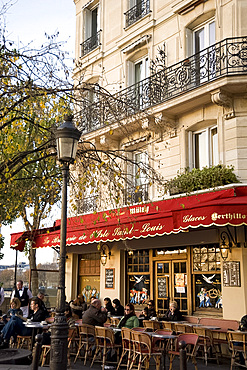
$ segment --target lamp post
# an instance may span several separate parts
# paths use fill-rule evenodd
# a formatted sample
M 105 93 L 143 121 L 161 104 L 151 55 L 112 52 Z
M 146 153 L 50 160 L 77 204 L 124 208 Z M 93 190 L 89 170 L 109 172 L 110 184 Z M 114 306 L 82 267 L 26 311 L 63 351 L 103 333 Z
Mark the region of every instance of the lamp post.
M 79 130 L 74 125 L 72 121 L 72 116 L 64 116 L 65 122 L 55 130 L 55 134 L 57 146 L 58 159 L 62 166 L 62 174 L 63 178 L 62 189 L 61 228 L 60 231 L 60 249 L 59 272 L 59 282 L 57 294 L 56 310 L 54 322 L 51 328 L 51 345 L 50 368 L 52 370 L 67 370 L 67 356 L 68 334 L 68 327 L 65 315 L 64 316 L 65 306 L 65 272 L 66 250 L 67 215 L 67 189 L 69 170 L 69 165 L 74 162 L 76 155 L 78 142 L 81 134 Z

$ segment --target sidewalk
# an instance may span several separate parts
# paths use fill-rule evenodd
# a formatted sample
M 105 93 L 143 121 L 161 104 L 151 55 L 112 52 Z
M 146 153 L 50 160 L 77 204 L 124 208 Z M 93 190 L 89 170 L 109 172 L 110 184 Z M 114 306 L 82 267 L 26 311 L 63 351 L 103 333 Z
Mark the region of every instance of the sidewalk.
M 207 366 L 200 360 L 197 361 L 198 370 L 229 370 L 230 368 L 230 359 L 221 359 L 220 364 L 219 366 L 215 361 L 209 362 Z M 95 365 L 91 368 L 90 367 L 90 363 L 88 362 L 87 366 L 84 366 L 82 361 L 79 360 L 75 363 L 77 364 L 71 363 L 71 367 L 68 367 L 68 370 L 92 370 L 92 369 L 99 370 L 101 369 L 101 364 L 99 363 L 93 364 Z M 0 364 L 0 370 L 31 370 L 31 365 L 24 365 L 4 364 Z M 175 359 L 173 365 L 173 369 L 175 370 L 179 370 L 179 359 Z M 187 370 L 193 370 L 195 369 L 194 365 L 190 362 L 188 362 L 187 365 Z M 45 366 L 47 367 L 39 367 L 39 370 L 49 370 L 49 367 Z M 167 358 L 166 365 L 166 370 L 169 370 L 169 365 L 168 360 Z M 150 368 L 155 370 L 155 366 L 151 366 Z M 126 367 L 121 367 L 122 369 L 126 369 Z

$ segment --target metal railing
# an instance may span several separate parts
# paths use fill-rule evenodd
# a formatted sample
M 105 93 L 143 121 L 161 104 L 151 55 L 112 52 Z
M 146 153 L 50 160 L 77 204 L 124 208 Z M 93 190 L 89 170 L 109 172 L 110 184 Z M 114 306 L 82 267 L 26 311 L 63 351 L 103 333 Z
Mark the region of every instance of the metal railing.
M 125 205 L 129 204 L 133 204 L 143 202 L 148 201 L 148 196 L 149 184 L 141 184 L 143 185 L 135 186 L 128 186 L 124 193 L 124 203 Z
M 87 39 L 82 43 L 81 44 L 81 55 L 82 57 L 100 45 L 100 34 L 101 30 L 98 31 L 98 32 L 89 38 Z
M 150 12 L 150 0 L 143 0 L 139 2 L 135 5 L 135 6 L 131 8 L 126 12 L 124 13 L 126 17 L 126 27 L 127 27 L 133 24 L 138 20 L 142 18 L 147 14 Z
M 121 91 L 116 94 L 101 98 L 95 103 L 84 107 L 84 113 L 80 127 L 83 133 L 87 133 L 109 124 L 116 122 L 145 110 L 146 109 L 164 102 L 211 82 L 226 76 L 243 75 L 247 75 L 247 36 L 240 38 L 228 38 L 213 45 L 169 67 L 163 69 L 149 77 Z

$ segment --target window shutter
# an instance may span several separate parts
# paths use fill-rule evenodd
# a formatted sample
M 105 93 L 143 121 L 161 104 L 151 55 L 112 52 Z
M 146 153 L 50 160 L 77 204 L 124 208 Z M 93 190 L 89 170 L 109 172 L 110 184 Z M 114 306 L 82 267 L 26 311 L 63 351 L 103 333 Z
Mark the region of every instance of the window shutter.
M 135 82 L 135 67 L 133 62 L 129 61 L 127 61 L 127 85 L 130 86 L 134 84 Z
M 194 153 L 193 136 L 192 131 L 189 131 L 188 134 L 188 152 L 189 166 L 190 171 L 193 167 L 194 169 Z
M 92 35 L 92 13 L 89 9 L 85 9 L 84 12 L 84 41 L 91 37 Z
M 193 53 L 193 37 L 192 30 L 191 30 L 187 28 L 186 29 L 186 57 L 190 57 Z

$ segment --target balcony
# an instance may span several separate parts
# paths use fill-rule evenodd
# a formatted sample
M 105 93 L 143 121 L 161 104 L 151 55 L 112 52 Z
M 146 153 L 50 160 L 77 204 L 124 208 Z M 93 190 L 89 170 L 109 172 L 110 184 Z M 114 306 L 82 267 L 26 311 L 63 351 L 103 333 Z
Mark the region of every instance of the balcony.
M 91 213 L 97 210 L 97 202 L 98 196 L 89 196 L 91 197 L 87 197 L 82 200 L 78 200 L 76 201 L 77 205 L 77 213 L 81 214 L 90 213 Z
M 84 41 L 81 45 L 81 57 L 85 56 L 87 54 L 96 48 L 100 45 L 100 36 L 101 30 L 98 31 L 98 32 L 91 37 Z
M 217 43 L 190 57 L 175 64 L 165 68 L 157 73 L 125 89 L 114 95 L 110 95 L 106 98 L 102 98 L 95 103 L 84 107 L 84 113 L 81 123 L 81 128 L 84 134 L 121 120 L 179 96 L 224 77 L 247 75 L 247 37 L 242 38 L 229 38 Z
M 148 201 L 148 196 L 149 184 L 141 184 L 143 185 L 135 186 L 128 186 L 124 194 L 124 203 L 125 205 L 130 204 L 140 203 Z
M 142 0 L 136 5 L 130 9 L 125 13 L 124 13 L 126 17 L 126 28 L 138 21 L 138 20 L 142 18 L 150 12 L 150 0 Z

